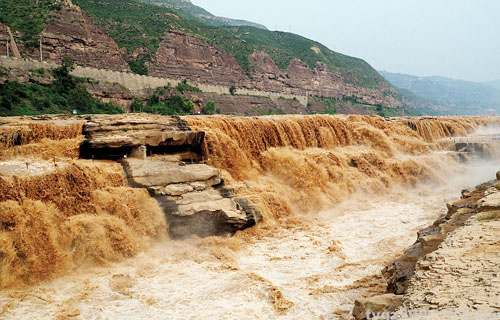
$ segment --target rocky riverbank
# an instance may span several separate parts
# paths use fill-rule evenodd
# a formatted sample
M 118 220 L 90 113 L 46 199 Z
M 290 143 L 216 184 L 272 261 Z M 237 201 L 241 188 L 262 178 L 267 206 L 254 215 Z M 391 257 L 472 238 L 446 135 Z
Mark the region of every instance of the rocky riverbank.
M 469 190 L 463 190 L 461 199 L 447 204 L 448 210 L 447 215 L 436 221 L 433 225 L 418 232 L 417 241 L 398 258 L 383 269 L 382 274 L 387 282 L 387 290 L 385 294 L 356 300 L 352 315 L 357 319 L 372 319 L 384 313 L 392 316 L 398 314 L 399 318 L 407 316 L 410 311 L 432 318 L 439 318 L 446 311 L 461 314 L 476 314 L 480 312 L 492 314 L 500 311 L 498 304 L 500 282 L 498 276 L 500 237 L 500 196 L 498 180 L 493 180 Z M 500 171 L 496 177 L 500 179 Z

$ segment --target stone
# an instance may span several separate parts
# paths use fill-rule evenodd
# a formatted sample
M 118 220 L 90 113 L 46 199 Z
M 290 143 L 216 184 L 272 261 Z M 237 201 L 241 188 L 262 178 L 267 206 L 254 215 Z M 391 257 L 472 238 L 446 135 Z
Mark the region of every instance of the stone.
M 139 159 L 145 160 L 147 155 L 146 153 L 147 151 L 147 147 L 143 145 L 142 146 L 134 147 L 132 148 L 131 152 L 130 157 L 134 158 Z
M 205 133 L 192 131 L 187 125 L 186 122 L 177 117 L 143 114 L 125 114 L 121 115 L 92 115 L 87 117 L 87 122 L 82 129 L 86 139 L 82 147 L 82 157 L 86 158 L 90 158 L 101 153 L 106 153 L 106 149 L 118 155 L 130 154 L 132 148 L 141 146 L 156 147 L 167 149 L 170 148 L 170 152 L 178 151 L 184 149 L 191 152 L 200 153 L 199 149 L 204 139 Z
M 123 162 L 129 181 L 133 186 L 144 187 L 167 186 L 173 184 L 195 182 L 200 182 L 220 178 L 220 170 L 204 164 L 192 164 L 181 166 L 176 163 L 154 160 L 125 159 Z
M 166 195 L 177 196 L 185 194 L 194 190 L 192 186 L 188 184 L 181 183 L 179 184 L 172 184 L 165 187 L 161 191 L 163 195 Z
M 217 187 L 223 182 L 220 176 L 220 170 L 204 164 L 182 164 L 155 158 L 144 160 L 127 158 L 122 161 L 130 186 L 147 188 L 150 193 L 158 202 L 166 215 L 169 226 L 170 235 L 174 238 L 182 238 L 195 234 L 201 237 L 229 234 L 252 226 L 262 218 L 260 213 L 251 203 L 249 199 L 242 197 L 236 197 L 229 189 Z
M 500 209 L 500 192 L 497 192 L 490 194 L 478 201 L 477 206 L 478 211 L 481 212 L 487 211 L 496 210 Z
M 356 299 L 353 311 L 353 315 L 355 319 L 362 320 L 373 318 L 372 313 L 376 314 L 380 314 L 384 312 L 389 313 L 393 312 L 398 309 L 401 305 L 403 300 L 403 296 L 399 295 L 391 294 L 384 294 L 382 295 L 376 296 L 368 298 Z
M 174 238 L 183 238 L 195 234 L 201 237 L 216 235 L 232 234 L 238 230 L 242 230 L 254 225 L 262 219 L 260 212 L 246 198 L 230 197 L 223 195 L 218 189 L 209 189 L 201 192 L 194 191 L 184 194 L 178 197 L 158 196 L 155 197 L 166 214 L 167 219 L 169 226 L 169 233 Z

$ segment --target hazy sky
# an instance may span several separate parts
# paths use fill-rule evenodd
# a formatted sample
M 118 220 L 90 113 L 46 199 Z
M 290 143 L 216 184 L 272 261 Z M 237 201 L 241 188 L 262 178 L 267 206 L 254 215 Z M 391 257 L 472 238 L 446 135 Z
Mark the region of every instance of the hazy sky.
M 193 3 L 206 9 L 215 15 L 248 20 L 266 25 L 271 30 L 290 31 L 318 41 L 336 51 L 364 59 L 378 70 L 407 73 L 420 76 L 438 75 L 473 81 L 486 81 L 500 79 L 500 0 L 306 0 L 255 0 L 249 1 L 227 0 L 192 0 Z

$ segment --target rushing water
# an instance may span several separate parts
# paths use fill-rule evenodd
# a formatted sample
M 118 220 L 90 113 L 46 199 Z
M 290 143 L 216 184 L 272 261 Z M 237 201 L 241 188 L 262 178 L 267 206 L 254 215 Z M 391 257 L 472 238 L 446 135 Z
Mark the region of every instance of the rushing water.
M 73 318 L 80 319 L 252 319 L 259 318 L 302 319 L 306 318 L 329 319 L 349 318 L 354 300 L 368 291 L 377 292 L 384 289 L 380 282 L 380 271 L 384 265 L 414 241 L 417 230 L 427 225 L 446 212 L 444 201 L 458 197 L 460 189 L 491 179 L 499 165 L 483 164 L 468 167 L 461 175 L 447 179 L 445 184 L 429 187 L 422 185 L 415 188 L 394 190 L 376 198 L 359 194 L 333 208 L 314 215 L 297 215 L 288 219 L 271 234 L 256 237 L 253 241 L 243 241 L 237 238 L 173 241 L 164 241 L 131 259 L 102 267 L 93 267 L 26 289 L 3 291 L 0 296 L 0 314 L 3 319 Z
M 436 141 L 451 136 L 470 134 L 479 125 L 496 119 L 444 118 L 388 121 L 377 117 L 284 116 L 253 118 L 225 117 L 186 118 L 193 130 L 204 130 L 207 134 L 204 150 L 208 162 L 222 170 L 227 183 L 236 187 L 237 194 L 250 197 L 262 211 L 265 221 L 230 238 L 192 238 L 182 241 L 156 240 L 166 234 L 163 212 L 144 190 L 127 188 L 124 184 L 121 167 L 114 163 L 71 161 L 66 166 L 44 174 L 0 180 L 2 222 L 5 227 L 0 232 L 0 318 L 15 319 L 75 318 L 80 319 L 275 319 L 348 319 L 356 297 L 385 291 L 380 269 L 415 241 L 417 230 L 430 224 L 446 212 L 445 200 L 458 198 L 461 189 L 493 178 L 500 164 L 459 165 Z M 32 162 L 63 156 L 68 142 L 77 151 L 78 141 L 71 134 L 64 140 L 64 132 L 42 127 L 52 139 L 30 144 L 31 134 L 25 133 L 26 145 L 8 148 L 1 155 L 7 159 L 17 156 L 36 155 Z

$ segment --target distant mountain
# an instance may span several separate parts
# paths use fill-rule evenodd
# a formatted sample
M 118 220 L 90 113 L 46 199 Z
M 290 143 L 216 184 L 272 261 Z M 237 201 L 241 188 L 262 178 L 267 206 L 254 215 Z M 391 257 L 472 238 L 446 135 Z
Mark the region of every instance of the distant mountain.
M 396 87 L 407 90 L 435 105 L 440 106 L 448 113 L 455 114 L 479 114 L 498 113 L 500 110 L 500 91 L 492 86 L 487 84 L 467 81 L 457 80 L 449 78 L 436 76 L 424 77 L 420 77 L 404 74 L 380 71 L 380 74 Z
M 487 82 L 484 82 L 484 84 L 491 86 L 497 89 L 498 90 L 500 90 L 500 79 L 498 80 L 491 81 Z
M 185 18 L 194 17 L 199 19 L 209 24 L 216 26 L 248 26 L 255 27 L 261 29 L 267 30 L 267 28 L 260 24 L 247 21 L 215 16 L 201 7 L 192 4 L 190 0 L 139 0 L 144 3 L 151 4 L 168 8 L 176 10 L 184 15 Z

